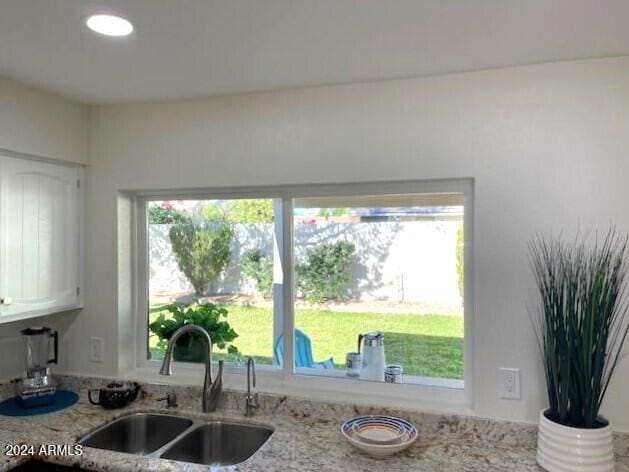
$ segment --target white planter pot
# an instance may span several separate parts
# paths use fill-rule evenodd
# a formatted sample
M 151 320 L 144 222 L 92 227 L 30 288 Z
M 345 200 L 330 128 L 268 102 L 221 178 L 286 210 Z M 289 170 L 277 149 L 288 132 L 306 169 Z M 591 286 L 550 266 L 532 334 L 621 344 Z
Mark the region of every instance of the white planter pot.
M 564 426 L 549 420 L 541 411 L 540 416 L 537 449 L 537 463 L 548 472 L 609 472 L 614 470 L 613 437 L 611 428 L 609 424 L 603 428 L 593 429 L 583 429 Z

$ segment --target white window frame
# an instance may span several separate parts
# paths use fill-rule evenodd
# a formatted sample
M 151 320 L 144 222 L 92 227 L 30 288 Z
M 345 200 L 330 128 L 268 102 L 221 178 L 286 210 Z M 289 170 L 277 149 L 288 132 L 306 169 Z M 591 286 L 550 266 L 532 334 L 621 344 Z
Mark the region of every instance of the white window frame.
M 472 413 L 474 384 L 474 312 L 473 247 L 474 181 L 469 179 L 455 179 L 335 184 L 309 184 L 299 185 L 142 191 L 136 193 L 137 210 L 136 217 L 136 245 L 137 265 L 135 270 L 136 294 L 136 370 L 128 375 L 156 380 L 161 361 L 147 359 L 148 333 L 148 225 L 146 212 L 147 202 L 156 200 L 279 199 L 282 203 L 282 241 L 279 241 L 284 283 L 282 289 L 284 352 L 283 366 L 257 365 L 261 388 L 268 392 L 300 395 L 322 399 L 335 399 L 398 406 L 416 407 L 418 399 L 422 401 L 422 408 Z M 419 194 L 424 193 L 458 193 L 464 196 L 464 373 L 463 381 L 458 380 L 405 376 L 405 384 L 387 384 L 347 378 L 343 372 L 330 371 L 320 372 L 315 369 L 294 368 L 294 325 L 293 200 L 299 198 L 330 196 L 347 197 L 365 195 Z M 171 378 L 159 377 L 160 382 L 189 383 L 201 378 L 202 365 L 193 363 L 178 363 L 174 370 L 180 374 Z M 230 365 L 225 368 L 225 384 L 241 388 L 243 367 Z M 288 265 L 282 261 L 292 261 Z

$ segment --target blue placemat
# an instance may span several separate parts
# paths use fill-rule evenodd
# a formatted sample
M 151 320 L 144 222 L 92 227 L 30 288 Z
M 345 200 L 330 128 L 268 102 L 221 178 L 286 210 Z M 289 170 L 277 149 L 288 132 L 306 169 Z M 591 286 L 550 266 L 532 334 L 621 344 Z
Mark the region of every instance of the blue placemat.
M 57 390 L 54 395 L 54 399 L 52 403 L 43 406 L 30 408 L 24 408 L 20 403 L 17 397 L 13 397 L 0 403 L 0 415 L 11 416 L 31 416 L 49 413 L 61 410 L 70 407 L 78 401 L 79 397 L 76 393 L 65 390 Z

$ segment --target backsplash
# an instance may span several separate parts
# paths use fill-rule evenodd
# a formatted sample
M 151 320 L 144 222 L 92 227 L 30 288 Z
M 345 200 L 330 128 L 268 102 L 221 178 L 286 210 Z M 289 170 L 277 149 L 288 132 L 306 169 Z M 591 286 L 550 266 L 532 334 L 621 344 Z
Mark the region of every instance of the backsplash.
M 350 403 L 336 403 L 310 400 L 298 397 L 260 393 L 260 415 L 285 415 L 306 420 L 313 420 L 317 419 L 339 423 L 354 416 L 366 414 L 385 414 L 404 418 L 416 425 L 422 436 L 447 441 L 449 437 L 462 435 L 474 441 L 485 441 L 506 446 L 534 448 L 536 442 L 537 426 L 526 424 L 452 415 L 425 413 L 372 406 L 354 405 Z M 142 400 L 150 402 L 171 392 L 176 392 L 179 407 L 201 412 L 201 387 L 150 384 L 139 382 L 142 386 Z M 102 387 L 112 381 L 100 378 L 56 375 L 60 387 L 83 393 L 88 389 Z M 244 413 L 244 392 L 224 389 L 218 408 L 219 411 L 232 412 L 240 414 Z M 162 403 L 155 403 L 156 408 L 162 408 Z
M 15 329 L 12 329 L 10 334 L 8 329 L 0 329 L 0 381 L 7 381 L 19 377 L 23 374 L 25 367 L 24 342 L 19 334 L 15 335 Z

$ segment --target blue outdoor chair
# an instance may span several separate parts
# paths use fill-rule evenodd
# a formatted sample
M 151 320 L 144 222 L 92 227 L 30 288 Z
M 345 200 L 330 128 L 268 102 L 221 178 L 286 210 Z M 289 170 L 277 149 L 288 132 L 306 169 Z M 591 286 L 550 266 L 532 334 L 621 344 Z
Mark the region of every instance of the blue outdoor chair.
M 300 330 L 295 329 L 295 367 L 302 367 L 320 369 L 334 369 L 333 357 L 321 362 L 315 362 L 313 359 L 311 342 L 308 336 Z M 282 364 L 283 358 L 283 351 L 284 347 L 283 342 L 283 335 L 280 335 L 277 339 L 274 346 L 274 352 L 275 362 L 278 364 Z

